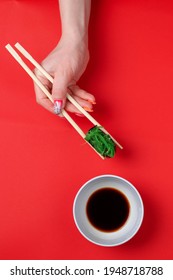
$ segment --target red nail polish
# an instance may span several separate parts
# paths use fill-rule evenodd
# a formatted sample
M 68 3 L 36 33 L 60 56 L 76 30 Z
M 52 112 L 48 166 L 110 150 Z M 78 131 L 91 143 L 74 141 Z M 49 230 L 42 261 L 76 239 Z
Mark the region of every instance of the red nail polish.
M 54 100 L 54 110 L 55 114 L 59 115 L 61 113 L 63 101 L 61 100 Z

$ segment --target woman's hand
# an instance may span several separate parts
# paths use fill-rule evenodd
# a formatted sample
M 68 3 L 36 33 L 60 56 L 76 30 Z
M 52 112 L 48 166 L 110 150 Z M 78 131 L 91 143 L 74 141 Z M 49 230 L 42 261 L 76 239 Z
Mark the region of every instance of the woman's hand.
M 60 109 L 64 108 L 68 111 L 81 115 L 77 108 L 66 99 L 67 93 L 71 94 L 76 101 L 84 108 L 88 111 L 92 113 L 93 104 L 95 104 L 95 100 L 94 96 L 82 89 L 77 86 L 77 82 L 85 70 L 89 60 L 89 52 L 85 40 L 78 39 L 74 40 L 70 40 L 70 38 L 64 38 L 62 37 L 59 43 L 55 49 L 49 54 L 45 60 L 41 63 L 44 69 L 54 78 L 53 86 L 36 68 L 35 73 L 36 75 L 42 83 L 52 94 L 53 100 L 59 102 Z M 54 106 L 52 103 L 39 88 L 36 84 L 35 86 L 36 100 L 38 104 L 42 105 L 43 107 L 51 112 L 54 112 Z
M 59 0 L 59 4 L 62 28 L 62 36 L 60 41 L 56 47 L 47 57 L 42 63 L 43 68 L 54 78 L 53 85 L 37 70 L 34 71 L 36 75 L 52 94 L 53 99 L 55 102 L 54 106 L 39 88 L 35 84 L 36 101 L 51 112 L 59 114 L 62 108 L 64 108 L 68 111 L 81 115 L 78 109 L 67 100 L 66 99 L 67 93 L 71 94 L 82 107 L 87 111 L 92 112 L 92 108 L 95 103 L 95 99 L 94 96 L 84 90 L 79 88 L 77 82 L 85 70 L 89 59 L 88 42 L 88 28 L 91 0 Z

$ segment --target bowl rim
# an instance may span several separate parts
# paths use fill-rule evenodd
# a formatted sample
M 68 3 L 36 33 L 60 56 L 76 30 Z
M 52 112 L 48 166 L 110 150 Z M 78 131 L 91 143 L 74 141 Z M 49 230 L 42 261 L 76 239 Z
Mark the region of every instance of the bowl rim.
M 105 174 L 103 175 L 99 175 L 92 178 L 85 182 L 79 189 L 75 196 L 73 204 L 73 217 L 75 224 L 77 228 L 84 238 L 93 243 L 100 246 L 109 247 L 113 247 L 118 246 L 129 241 L 129 240 L 133 238 L 140 228 L 144 218 L 144 206 L 143 201 L 139 192 L 133 184 L 126 179 L 120 176 L 116 175 L 109 174 Z M 124 240 L 123 241 L 110 244 L 106 244 L 99 242 L 95 241 L 91 239 L 86 235 L 83 232 L 80 228 L 77 221 L 75 213 L 75 208 L 77 200 L 79 195 L 83 190 L 89 184 L 93 181 L 105 177 L 109 177 L 118 179 L 123 181 L 129 185 L 136 193 L 139 199 L 141 207 L 141 211 L 140 220 L 136 230 L 133 232 L 134 233 Z

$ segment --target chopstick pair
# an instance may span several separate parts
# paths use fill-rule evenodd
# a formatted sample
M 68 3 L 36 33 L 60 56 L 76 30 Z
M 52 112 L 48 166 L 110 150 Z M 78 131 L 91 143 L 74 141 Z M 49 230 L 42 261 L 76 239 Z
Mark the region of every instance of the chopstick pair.
M 54 101 L 51 94 L 35 75 L 32 70 L 28 67 L 19 55 L 15 50 L 10 44 L 6 44 L 6 48 L 14 58 L 22 67 L 28 74 L 37 85 L 42 90 L 52 103 L 54 103 Z M 70 102 L 82 113 L 89 119 L 94 126 L 99 126 L 102 131 L 110 136 L 117 146 L 121 149 L 123 149 L 123 147 L 105 130 L 88 112 L 84 110 L 71 95 L 67 94 L 67 97 Z M 32 63 L 53 85 L 53 77 L 48 73 L 45 70 L 19 43 L 16 43 L 15 46 L 17 50 Z M 85 141 L 85 134 L 81 129 L 74 121 L 66 111 L 67 110 L 63 109 L 62 114 L 68 121 L 73 127 L 81 136 Z M 103 160 L 105 158 L 104 157 L 96 151 L 96 149 L 87 141 L 86 141 Z

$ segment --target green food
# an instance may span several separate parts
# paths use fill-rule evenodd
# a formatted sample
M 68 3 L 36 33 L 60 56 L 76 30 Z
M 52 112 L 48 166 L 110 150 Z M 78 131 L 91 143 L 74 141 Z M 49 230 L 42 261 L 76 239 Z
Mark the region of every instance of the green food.
M 116 149 L 116 146 L 114 142 L 109 135 L 105 133 L 100 129 L 102 127 L 96 126 L 95 126 L 89 130 L 85 137 L 85 140 L 89 142 L 94 148 L 98 153 L 105 157 L 110 157 L 110 158 L 114 157 Z

